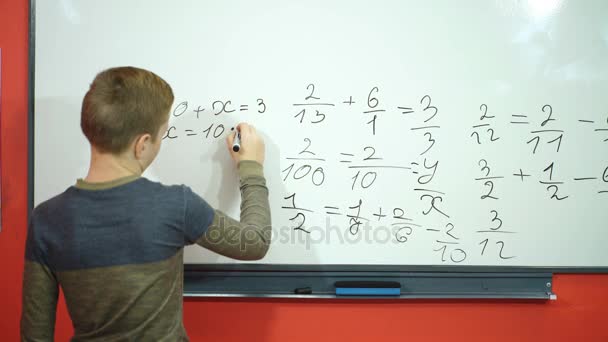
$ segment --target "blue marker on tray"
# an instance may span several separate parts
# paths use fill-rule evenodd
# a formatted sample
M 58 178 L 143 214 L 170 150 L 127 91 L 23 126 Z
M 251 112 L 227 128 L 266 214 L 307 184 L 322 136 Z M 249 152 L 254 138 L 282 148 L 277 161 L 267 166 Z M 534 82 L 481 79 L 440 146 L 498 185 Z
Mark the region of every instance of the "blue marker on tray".
M 341 296 L 400 296 L 401 292 L 401 285 L 399 282 L 391 281 L 339 281 L 334 283 L 335 287 L 336 295 Z

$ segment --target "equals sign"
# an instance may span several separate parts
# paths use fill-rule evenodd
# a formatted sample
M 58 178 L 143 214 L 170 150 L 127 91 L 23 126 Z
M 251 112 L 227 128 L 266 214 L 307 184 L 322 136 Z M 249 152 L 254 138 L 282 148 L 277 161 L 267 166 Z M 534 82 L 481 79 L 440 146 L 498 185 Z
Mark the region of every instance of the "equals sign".
M 338 207 L 326 206 L 323 208 L 328 209 L 325 214 L 332 215 L 340 215 L 340 213 L 339 212 L 331 211 L 332 210 L 339 210 L 339 208 Z
M 196 133 L 192 130 L 186 129 L 188 130 L 185 130 L 187 136 L 195 136 L 198 134 Z
M 512 120 L 516 120 L 514 121 L 509 122 L 512 124 L 529 124 L 529 122 L 528 121 L 524 121 L 527 116 L 528 115 L 524 115 L 516 114 L 517 115 L 512 115 L 512 117 L 516 118 Z
M 402 114 L 410 114 L 414 112 L 412 108 L 408 107 L 396 107 L 401 110 L 402 110 Z
M 411 164 L 414 168 L 414 166 L 418 166 L 419 164 L 420 163 L 412 162 Z M 418 171 L 412 170 L 413 175 L 414 174 L 418 174 Z
M 341 153 L 339 154 L 343 156 L 354 157 L 354 154 L 344 153 Z M 350 163 L 353 161 L 351 160 L 340 160 L 341 163 Z
M 240 105 L 240 111 L 247 111 L 248 109 L 248 105 Z

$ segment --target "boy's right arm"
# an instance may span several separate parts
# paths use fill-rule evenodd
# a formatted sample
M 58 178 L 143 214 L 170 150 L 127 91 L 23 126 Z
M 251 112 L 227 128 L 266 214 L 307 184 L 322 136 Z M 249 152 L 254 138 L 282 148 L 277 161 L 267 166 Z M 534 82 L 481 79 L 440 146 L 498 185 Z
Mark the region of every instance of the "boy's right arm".
M 229 135 L 226 140 L 228 150 L 237 165 L 240 177 L 241 207 L 240 222 L 216 209 L 213 214 L 213 220 L 205 232 L 195 242 L 200 245 L 219 254 L 241 260 L 258 260 L 264 257 L 268 250 L 272 235 L 270 209 L 268 199 L 268 193 L 262 167 L 265 157 L 265 149 L 263 140 L 257 133 L 254 127 L 245 123 L 241 123 L 237 127 L 241 140 L 241 149 L 237 152 L 232 151 L 232 146 L 236 133 Z
M 262 166 L 258 162 L 250 160 L 239 161 L 238 168 L 240 177 L 241 203 L 241 209 L 240 222 L 218 210 L 214 210 L 214 218 L 207 231 L 195 242 L 200 245 L 219 254 L 239 260 L 258 260 L 264 257 L 269 247 L 271 239 L 271 218 L 268 197 L 268 190 L 265 183 Z

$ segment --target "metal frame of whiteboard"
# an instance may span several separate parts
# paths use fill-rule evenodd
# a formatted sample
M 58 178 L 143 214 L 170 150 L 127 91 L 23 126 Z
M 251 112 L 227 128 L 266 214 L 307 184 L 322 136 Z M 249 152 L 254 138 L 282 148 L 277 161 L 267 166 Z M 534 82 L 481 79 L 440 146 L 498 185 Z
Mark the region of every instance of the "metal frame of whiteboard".
M 398 281 L 401 285 L 401 295 L 381 297 L 380 298 L 420 299 L 446 298 L 455 299 L 473 298 L 484 299 L 537 299 L 542 300 L 555 299 L 555 295 L 552 291 L 552 274 L 533 272 L 505 273 L 495 272 L 447 272 L 433 271 L 419 272 L 336 270 L 343 267 L 325 266 L 323 270 L 314 269 L 308 270 L 304 267 L 293 266 L 279 270 L 269 270 L 263 267 L 256 271 L 229 270 L 217 268 L 198 271 L 187 265 L 184 292 L 185 297 L 267 297 L 290 298 L 354 298 L 350 296 L 336 296 L 334 285 L 335 281 L 365 280 Z M 311 294 L 295 294 L 297 288 L 310 288 Z M 379 298 L 375 296 L 357 296 L 358 299 L 366 299 Z
M 437 279 L 438 274 L 453 274 L 449 278 L 469 278 L 470 274 L 478 277 L 482 274 L 502 280 L 521 278 L 522 274 L 528 275 L 527 279 L 544 280 L 546 285 L 552 273 L 608 273 L 608 267 L 531 267 L 485 266 L 397 265 L 286 265 L 264 264 L 185 264 L 185 291 L 187 296 L 257 296 L 292 297 L 296 295 L 285 293 L 253 293 L 248 289 L 262 284 L 261 280 L 268 284 L 268 277 L 261 277 L 262 273 L 272 275 L 274 280 L 298 274 L 304 270 L 309 274 L 314 273 L 318 282 L 351 271 L 360 279 L 378 279 L 399 277 L 405 280 L 432 272 L 434 276 L 426 279 Z M 35 108 L 34 104 L 35 74 L 35 30 L 36 20 L 35 16 L 36 0 L 30 0 L 29 17 L 29 34 L 28 79 L 29 83 L 28 98 L 28 206 L 30 213 L 34 206 L 34 146 Z M 520 282 L 510 295 L 485 296 L 481 293 L 462 293 L 458 295 L 452 294 L 448 298 L 548 298 L 553 293 L 535 291 L 536 295 L 531 297 L 528 292 L 530 283 Z M 212 276 L 217 276 L 227 284 L 233 282 L 240 284 L 240 290 L 231 294 L 224 292 L 206 292 L 208 288 L 199 286 L 202 279 L 209 282 Z M 411 298 L 428 298 L 423 294 L 413 294 L 404 296 Z M 432 297 L 447 298 L 445 293 L 435 293 Z M 323 294 L 314 297 L 324 298 L 336 296 Z M 207 277 L 200 275 L 207 272 Z M 244 282 L 249 278 L 251 283 Z M 255 272 L 254 278 L 250 272 Z M 307 294 L 305 298 L 312 298 Z
M 556 299 L 553 289 L 552 269 L 531 267 L 459 266 L 449 266 L 341 265 L 291 265 L 261 264 L 185 264 L 185 273 L 184 296 L 189 297 L 267 297 L 290 298 L 354 298 L 352 297 L 337 297 L 334 293 L 333 284 L 337 281 L 351 280 L 398 281 L 402 286 L 402 293 L 400 297 L 385 297 L 407 299 L 444 298 L 513 299 Z M 294 293 L 295 288 L 312 287 L 312 294 L 300 295 Z M 361 299 L 379 297 L 355 297 Z M 586 270 L 577 270 L 581 272 L 589 272 Z

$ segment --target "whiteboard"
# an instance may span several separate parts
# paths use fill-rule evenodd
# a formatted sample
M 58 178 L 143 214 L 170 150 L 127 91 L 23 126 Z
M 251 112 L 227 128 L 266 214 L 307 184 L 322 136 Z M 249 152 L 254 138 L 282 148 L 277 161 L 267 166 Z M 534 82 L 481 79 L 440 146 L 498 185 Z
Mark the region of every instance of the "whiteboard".
M 608 267 L 608 5 L 605 1 L 530 0 L 526 1 L 269 1 L 75 1 L 37 1 L 35 12 L 35 205 L 66 189 L 87 172 L 90 148 L 79 128 L 80 102 L 96 73 L 108 67 L 130 65 L 150 69 L 172 84 L 176 99 L 160 155 L 144 176 L 164 184 L 187 184 L 214 206 L 238 218 L 239 195 L 236 170 L 226 151 L 224 139 L 238 121 L 251 122 L 265 138 L 267 151 L 265 171 L 269 188 L 273 225 L 273 242 L 263 264 L 463 265 L 570 267 Z M 194 246 L 186 248 L 185 263 L 241 263 Z

